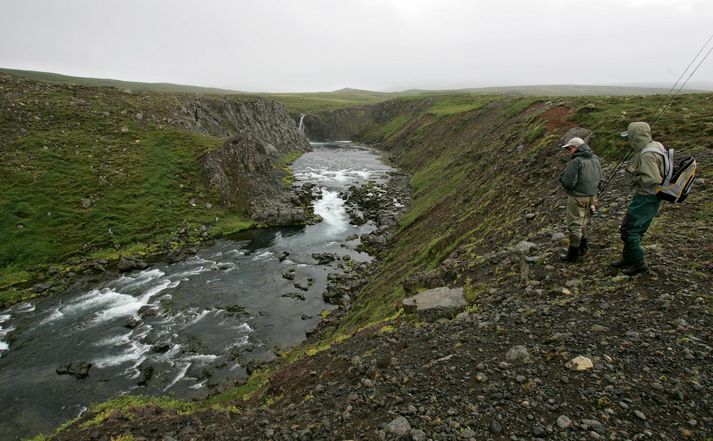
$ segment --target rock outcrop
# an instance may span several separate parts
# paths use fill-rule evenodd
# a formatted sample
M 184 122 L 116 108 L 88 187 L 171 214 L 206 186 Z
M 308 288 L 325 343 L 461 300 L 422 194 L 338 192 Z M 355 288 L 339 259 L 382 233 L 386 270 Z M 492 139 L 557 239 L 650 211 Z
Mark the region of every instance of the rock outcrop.
M 219 191 L 226 205 L 246 207 L 256 221 L 272 225 L 288 225 L 305 223 L 308 218 L 304 208 L 294 202 L 286 181 L 289 176 L 285 158 L 299 152 L 304 152 L 310 149 L 309 143 L 281 104 L 261 99 L 235 100 L 224 99 L 198 100 L 186 103 L 183 108 L 185 123 L 191 130 L 203 132 L 216 136 L 230 136 L 222 147 L 203 156 L 202 163 L 207 187 Z

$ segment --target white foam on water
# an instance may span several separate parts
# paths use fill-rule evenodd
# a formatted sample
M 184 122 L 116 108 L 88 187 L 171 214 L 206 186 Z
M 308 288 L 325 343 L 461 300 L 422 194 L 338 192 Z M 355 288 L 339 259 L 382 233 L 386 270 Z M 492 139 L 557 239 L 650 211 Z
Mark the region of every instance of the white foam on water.
M 204 380 L 199 383 L 197 383 L 191 386 L 189 386 L 189 389 L 199 389 L 204 388 L 207 382 L 207 380 Z
M 114 355 L 110 355 L 94 359 L 91 363 L 98 368 L 112 367 L 132 362 L 134 367 L 135 367 L 142 363 L 145 359 L 144 355 L 151 350 L 151 345 L 149 345 L 134 341 L 130 341 L 125 349 L 121 353 Z
M 346 175 L 347 170 L 339 170 L 334 174 L 333 179 L 338 182 L 342 183 L 346 181 L 348 179 Z
M 236 249 L 232 249 L 232 250 L 225 252 L 225 254 L 232 254 L 238 256 L 242 256 L 246 254 L 241 250 Z
M 131 276 L 123 276 L 114 282 L 114 285 L 120 288 L 125 289 L 137 288 L 155 280 L 157 280 L 164 276 L 164 272 L 155 268 L 153 269 L 148 269 Z
M 191 363 L 190 362 L 185 364 L 170 384 L 169 384 L 162 390 L 165 392 L 173 386 L 184 377 L 191 365 Z
M 130 342 L 133 331 L 131 332 L 110 337 L 103 339 L 92 344 L 95 346 L 120 346 L 126 344 Z
M 152 297 L 169 287 L 171 283 L 168 279 L 161 279 L 157 285 L 152 287 L 139 297 L 135 297 L 111 291 L 104 293 L 103 306 L 102 310 L 95 315 L 92 321 L 94 323 L 100 323 L 120 317 L 133 315 L 142 307 L 148 304 Z
M 371 174 L 371 172 L 367 170 L 358 170 L 353 172 L 360 178 L 364 180 L 368 180 Z
M 219 358 L 220 356 L 212 354 L 196 354 L 192 355 L 189 355 L 181 358 L 182 361 L 186 361 L 197 362 L 201 364 L 204 364 L 212 362 Z
M 211 271 L 211 269 L 204 266 L 199 266 L 201 267 L 191 269 L 184 271 L 175 273 L 168 276 L 172 279 L 183 280 L 187 280 L 191 276 L 198 275 L 205 272 Z
M 34 312 L 36 308 L 32 303 L 26 302 L 27 303 L 19 304 L 10 309 L 12 312 L 21 313 L 25 313 Z
M 201 320 L 208 315 L 211 311 L 212 310 L 204 310 L 198 314 L 195 318 L 186 323 L 185 327 L 187 327 L 195 324 Z
M 248 345 L 249 343 L 249 337 L 248 335 L 244 335 L 234 342 L 229 344 L 225 347 L 225 351 L 228 351 L 232 349 L 244 347 Z
M 0 355 L 5 351 L 9 351 L 9 343 L 2 340 L 11 332 L 15 330 L 15 328 L 11 326 L 7 328 L 0 327 Z M 0 316 L 0 324 L 10 319 L 12 317 L 9 315 Z
M 322 218 L 324 223 L 328 224 L 330 226 L 329 231 L 335 233 L 344 230 L 348 225 L 348 219 L 344 207 L 344 202 L 336 191 L 324 190 L 322 199 L 318 200 L 314 203 L 314 212 Z
M 253 257 L 252 261 L 266 260 L 273 256 L 275 254 L 272 252 L 268 251 L 264 251 L 260 253 L 259 253 Z
M 168 288 L 171 289 L 175 288 L 179 286 L 181 282 L 181 280 L 175 280 L 168 285 Z M 166 295 L 161 298 L 161 300 L 167 300 L 173 297 L 170 295 Z
M 253 330 L 249 325 L 248 323 L 242 323 L 242 324 L 233 328 L 234 330 L 238 331 L 253 332 Z
M 8 314 L 4 314 L 6 315 L 0 315 L 0 324 L 3 323 L 11 318 L 12 316 Z

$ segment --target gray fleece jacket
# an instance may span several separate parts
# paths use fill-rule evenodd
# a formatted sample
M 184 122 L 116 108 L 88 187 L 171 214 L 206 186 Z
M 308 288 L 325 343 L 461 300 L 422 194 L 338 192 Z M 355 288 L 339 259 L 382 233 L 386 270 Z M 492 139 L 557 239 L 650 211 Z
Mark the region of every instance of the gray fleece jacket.
M 580 145 L 568 163 L 560 179 L 562 185 L 568 195 L 580 197 L 585 196 L 595 196 L 598 191 L 598 185 L 602 178 L 601 165 L 600 159 L 595 155 L 587 144 Z

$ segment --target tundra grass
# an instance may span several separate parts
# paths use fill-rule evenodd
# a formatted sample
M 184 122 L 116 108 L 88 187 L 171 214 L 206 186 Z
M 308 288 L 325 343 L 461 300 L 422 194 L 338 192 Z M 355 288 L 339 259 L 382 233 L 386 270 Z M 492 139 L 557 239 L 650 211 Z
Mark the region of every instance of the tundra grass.
M 233 232 L 252 226 L 240 207 L 231 211 L 223 208 L 218 194 L 205 188 L 200 163 L 204 154 L 223 145 L 220 138 L 182 130 L 178 127 L 160 123 L 175 108 L 174 97 L 159 94 L 136 96 L 109 89 L 82 88 L 28 83 L 22 88 L 3 82 L 0 97 L 0 122 L 5 136 L 0 167 L 0 289 L 0 301 L 17 299 L 17 292 L 8 291 L 8 287 L 30 281 L 35 277 L 27 268 L 65 263 L 72 257 L 118 258 L 118 251 L 130 251 L 132 246 L 143 248 L 169 240 L 181 228 L 193 233 L 202 225 L 215 225 L 218 232 Z M 151 123 L 146 121 L 151 114 L 158 115 Z

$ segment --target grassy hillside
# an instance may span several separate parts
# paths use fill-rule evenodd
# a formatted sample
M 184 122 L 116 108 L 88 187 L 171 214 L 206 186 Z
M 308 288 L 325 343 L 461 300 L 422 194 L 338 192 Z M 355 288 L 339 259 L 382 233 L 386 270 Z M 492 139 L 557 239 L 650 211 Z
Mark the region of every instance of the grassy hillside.
M 187 131 L 180 127 L 176 96 L 156 93 L 126 94 L 115 89 L 47 84 L 0 75 L 0 125 L 3 129 L 3 148 L 0 166 L 0 208 L 3 214 L 0 223 L 0 304 L 26 294 L 26 284 L 43 278 L 44 271 L 50 263 L 74 272 L 73 266 L 81 260 L 116 258 L 119 254 L 151 253 L 184 228 L 190 237 L 198 237 L 200 225 L 212 225 L 214 232 L 244 228 L 250 224 L 239 207 L 231 212 L 221 208 L 219 195 L 205 190 L 199 162 L 201 155 L 222 145 L 222 139 Z
M 391 316 L 398 311 L 398 300 L 404 296 L 402 285 L 408 278 L 439 271 L 449 257 L 464 262 L 456 283 L 465 283 L 470 271 L 492 250 L 511 245 L 540 229 L 553 228 L 547 222 L 562 215 L 559 206 L 565 199 L 559 188 L 558 179 L 565 160 L 558 146 L 559 138 L 571 127 L 580 126 L 593 130 L 592 147 L 609 165 L 613 164 L 628 146 L 618 135 L 631 121 L 646 120 L 658 106 L 662 97 L 629 97 L 535 98 L 471 97 L 462 95 L 451 97 L 434 97 L 434 104 L 422 113 L 397 115 L 385 125 L 369 127 L 360 137 L 372 140 L 379 139 L 394 160 L 412 174 L 411 183 L 415 191 L 413 203 L 394 238 L 394 245 L 379 273 L 362 291 L 340 333 L 348 333 L 367 323 Z M 713 178 L 713 172 L 706 165 L 713 156 L 713 116 L 709 111 L 713 103 L 713 93 L 680 96 L 654 128 L 654 138 L 682 153 L 696 154 L 702 165 L 698 173 L 704 182 Z M 690 225 L 690 233 L 704 227 L 705 219 L 713 216 L 713 202 L 699 194 L 688 200 L 685 209 L 693 213 L 698 225 Z M 548 213 L 527 224 L 523 217 L 525 213 L 541 211 Z M 712 251 L 712 239 L 707 236 L 700 246 Z M 668 210 L 664 216 L 676 216 L 675 211 Z
M 127 89 L 136 91 L 159 92 L 191 93 L 210 94 L 241 94 L 242 92 L 232 90 L 197 86 L 168 83 L 155 83 L 135 82 L 104 78 L 96 78 L 69 76 L 56 73 L 13 69 L 0 68 L 0 73 L 8 74 L 29 79 L 57 84 L 78 85 L 101 87 L 114 87 L 120 89 Z

